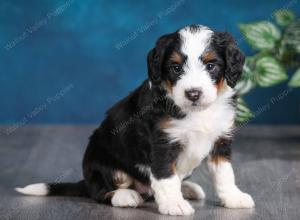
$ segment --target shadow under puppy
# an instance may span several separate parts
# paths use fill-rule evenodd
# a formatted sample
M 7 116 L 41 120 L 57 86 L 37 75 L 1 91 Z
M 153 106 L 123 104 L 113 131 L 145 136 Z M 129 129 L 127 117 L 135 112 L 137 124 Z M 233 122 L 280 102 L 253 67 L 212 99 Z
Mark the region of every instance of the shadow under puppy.
M 186 199 L 203 199 L 205 194 L 202 188 L 197 184 L 186 180 L 203 159 L 207 158 L 207 162 L 217 194 L 223 206 L 230 208 L 251 208 L 255 206 L 251 196 L 241 191 L 236 185 L 233 171 L 230 161 L 230 147 L 234 125 L 235 113 L 235 97 L 234 87 L 242 72 L 244 57 L 230 34 L 225 32 L 215 32 L 207 27 L 199 25 L 191 25 L 159 38 L 155 47 L 148 53 L 148 78 L 136 90 L 109 109 L 105 118 L 99 128 L 95 130 L 91 137 L 83 159 L 83 172 L 84 180 L 76 183 L 41 183 L 29 185 L 23 188 L 15 188 L 18 192 L 29 195 L 70 196 L 80 196 L 89 197 L 101 203 L 108 203 L 117 207 L 137 207 L 148 198 L 154 196 L 160 213 L 172 215 L 190 215 L 194 213 L 194 209 Z

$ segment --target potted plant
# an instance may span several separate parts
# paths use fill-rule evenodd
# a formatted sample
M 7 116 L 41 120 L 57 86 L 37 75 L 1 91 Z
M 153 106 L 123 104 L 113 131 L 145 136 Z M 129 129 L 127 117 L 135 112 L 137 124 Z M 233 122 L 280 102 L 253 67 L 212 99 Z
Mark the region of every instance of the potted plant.
M 292 88 L 300 87 L 300 20 L 296 18 L 295 14 L 291 11 L 286 9 L 281 9 L 274 12 L 272 16 L 277 24 L 275 24 L 269 21 L 262 21 L 246 24 L 239 24 L 239 28 L 245 40 L 253 49 L 256 53 L 251 56 L 247 56 L 244 67 L 242 77 L 236 87 L 239 95 L 237 109 L 238 109 L 236 121 L 240 124 L 245 123 L 255 116 L 247 106 L 242 97 L 244 95 L 257 87 L 270 87 L 284 82 L 288 80 L 288 86 Z M 288 73 L 293 73 L 291 77 L 289 77 Z

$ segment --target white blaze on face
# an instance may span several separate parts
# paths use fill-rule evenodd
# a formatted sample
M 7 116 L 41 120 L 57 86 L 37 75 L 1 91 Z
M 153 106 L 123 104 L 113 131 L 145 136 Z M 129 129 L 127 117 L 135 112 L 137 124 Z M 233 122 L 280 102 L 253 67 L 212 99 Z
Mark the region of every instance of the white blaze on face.
M 213 33 L 211 30 L 205 27 L 201 27 L 198 31 L 191 32 L 189 28 L 182 29 L 179 33 L 182 41 L 181 52 L 187 56 L 187 59 L 183 67 L 184 73 L 173 88 L 173 98 L 176 104 L 185 109 L 194 108 L 190 100 L 185 97 L 185 91 L 191 89 L 198 89 L 202 91 L 201 97 L 198 104 L 199 108 L 205 108 L 216 100 L 217 96 L 217 90 L 212 79 L 205 66 L 201 60 L 201 56 L 205 51 L 209 45 L 211 37 Z

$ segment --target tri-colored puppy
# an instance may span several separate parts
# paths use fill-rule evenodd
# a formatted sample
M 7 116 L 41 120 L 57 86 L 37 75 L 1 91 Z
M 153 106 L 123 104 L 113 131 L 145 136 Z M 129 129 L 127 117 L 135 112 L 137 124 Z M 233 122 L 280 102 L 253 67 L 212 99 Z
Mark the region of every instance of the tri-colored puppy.
M 92 198 L 98 202 L 106 202 L 118 207 L 137 207 L 145 200 L 153 196 L 157 204 L 160 213 L 172 215 L 191 215 L 195 211 L 186 199 L 203 199 L 205 194 L 202 188 L 197 184 L 186 180 L 203 159 L 207 158 L 208 166 L 218 196 L 225 207 L 232 208 L 251 208 L 255 206 L 251 196 L 241 191 L 236 185 L 233 171 L 230 161 L 230 147 L 234 125 L 235 113 L 234 87 L 242 72 L 244 61 L 244 56 L 229 33 L 215 32 L 207 27 L 199 25 L 191 25 L 170 34 L 165 35 L 159 38 L 155 46 L 148 54 L 148 78 L 136 90 L 109 109 L 106 117 L 98 129 L 92 135 L 83 160 L 83 170 L 84 180 L 77 183 L 54 183 L 46 184 L 42 183 L 29 185 L 23 188 L 15 188 L 19 192 L 29 195 L 47 195 L 84 196 Z

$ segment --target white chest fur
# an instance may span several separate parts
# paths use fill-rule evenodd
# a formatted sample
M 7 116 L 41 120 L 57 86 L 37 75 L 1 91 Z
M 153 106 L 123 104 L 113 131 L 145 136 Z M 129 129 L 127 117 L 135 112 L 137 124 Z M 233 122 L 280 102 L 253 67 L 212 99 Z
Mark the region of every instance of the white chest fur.
M 204 110 L 199 112 L 189 112 L 185 118 L 180 120 L 174 119 L 169 122 L 169 126 L 164 130 L 168 134 L 172 141 L 179 141 L 184 147 L 184 148 L 177 161 L 176 168 L 177 172 L 181 179 L 191 174 L 194 168 L 198 166 L 201 162 L 211 151 L 215 141 L 219 138 L 230 135 L 234 120 L 235 113 L 235 109 L 230 103 L 233 92 L 234 91 L 230 90 L 219 96 L 217 100 L 211 106 Z

